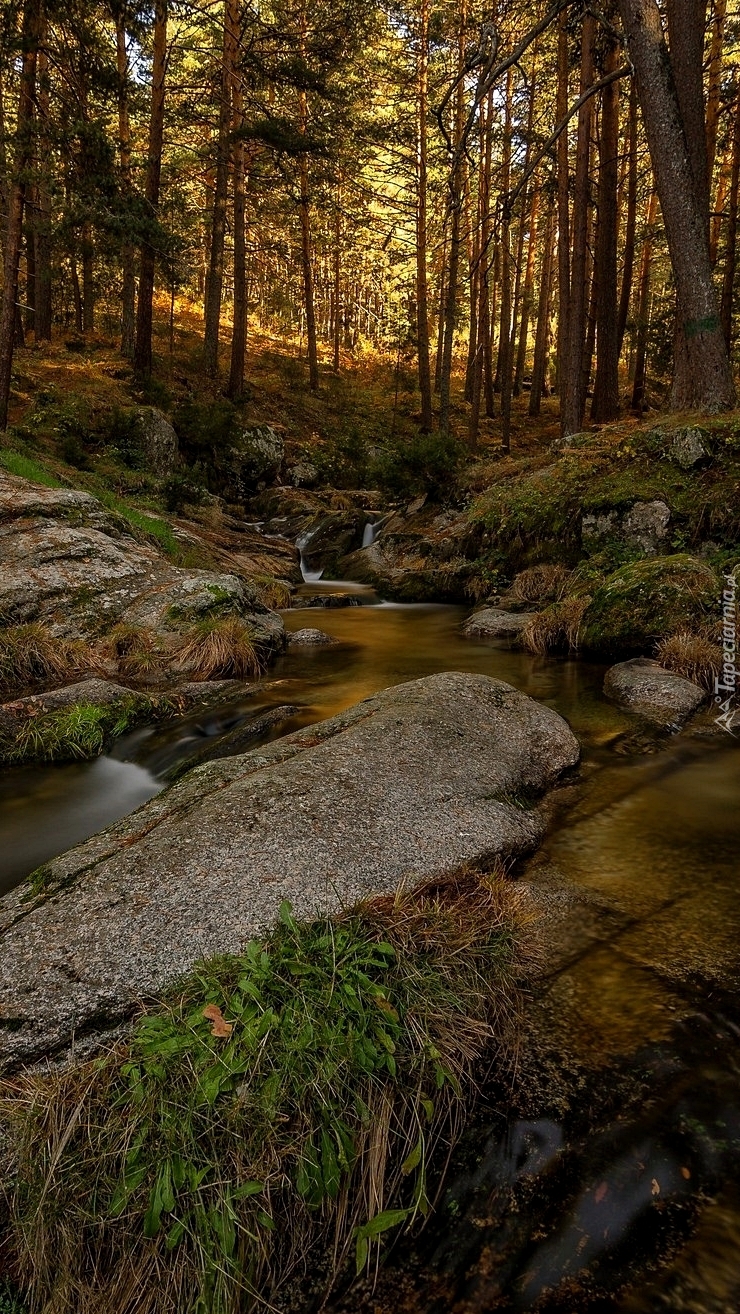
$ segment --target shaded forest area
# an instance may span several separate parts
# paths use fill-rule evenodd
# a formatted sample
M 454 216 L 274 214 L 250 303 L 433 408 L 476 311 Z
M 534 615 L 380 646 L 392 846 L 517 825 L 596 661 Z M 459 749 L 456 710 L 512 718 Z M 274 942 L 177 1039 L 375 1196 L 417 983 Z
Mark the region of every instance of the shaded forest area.
M 2 6 L 0 124 L 4 273 L 0 336 L 0 425 L 7 425 L 14 348 L 60 338 L 71 352 L 97 333 L 116 335 L 139 380 L 151 376 L 153 307 L 174 322 L 184 304 L 202 314 L 201 372 L 236 402 L 244 397 L 255 329 L 273 335 L 304 357 L 311 391 L 319 388 L 321 373 L 376 352 L 417 374 L 419 428 L 462 437 L 475 452 L 483 417 L 494 417 L 504 450 L 510 443 L 512 398 L 528 391 L 528 415 L 537 417 L 543 395 L 558 394 L 563 434 L 654 404 L 711 411 L 732 407 L 740 138 L 739 23 L 722 0 L 617 0 L 596 11 L 562 0 L 545 5 L 407 2 L 273 0 L 259 7 L 241 0 L 157 0 L 153 8 L 124 0 L 7 0 Z

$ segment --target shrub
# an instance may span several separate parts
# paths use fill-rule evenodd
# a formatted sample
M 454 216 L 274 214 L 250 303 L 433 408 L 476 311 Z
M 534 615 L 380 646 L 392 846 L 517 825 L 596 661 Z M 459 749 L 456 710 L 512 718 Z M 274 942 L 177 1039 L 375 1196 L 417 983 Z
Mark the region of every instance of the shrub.
M 656 660 L 667 669 L 683 676 L 709 690 L 713 690 L 715 677 L 719 675 L 723 661 L 723 652 L 720 646 L 703 636 L 694 634 L 687 631 L 681 631 L 662 640 L 656 645 L 655 652 Z
M 175 658 L 178 666 L 197 680 L 224 678 L 249 679 L 260 675 L 261 665 L 258 653 L 248 627 L 240 620 L 233 618 L 211 618 L 199 622 L 185 637 L 176 651 Z
M 185 468 L 172 475 L 163 483 L 162 494 L 165 506 L 169 512 L 180 513 L 188 505 L 194 506 L 201 505 L 205 498 L 206 491 L 202 470 L 197 466 L 190 468 Z
M 178 435 L 180 453 L 188 465 L 199 463 L 204 472 L 211 476 L 217 475 L 236 438 L 238 425 L 238 412 L 232 403 L 224 398 L 213 402 L 203 402 L 187 401 L 178 407 L 173 418 L 173 423 Z
M 133 470 L 141 470 L 145 464 L 145 456 L 141 428 L 137 413 L 133 411 L 124 411 L 116 407 L 111 413 L 106 423 L 101 430 L 101 434 L 111 454 L 126 467 Z
M 544 655 L 555 651 L 575 652 L 579 645 L 579 634 L 582 618 L 590 600 L 587 596 L 565 598 L 556 602 L 542 611 L 533 615 L 527 622 L 521 632 L 522 642 L 528 651 L 537 655 Z
M 399 438 L 392 440 L 380 451 L 371 464 L 368 474 L 370 484 L 378 484 L 400 497 L 409 497 L 425 493 L 434 500 L 442 500 L 453 491 L 456 479 L 465 459 L 465 447 L 451 436 L 437 432 L 430 434 L 417 434 L 412 439 Z
M 12 1256 L 36 1308 L 53 1306 L 59 1314 L 181 1314 L 187 1309 L 222 1314 L 269 1304 L 280 1288 L 318 1259 L 330 1281 L 342 1267 L 353 1242 L 357 1271 L 372 1266 L 381 1236 L 426 1214 L 434 1194 L 433 1174 L 445 1165 L 474 1097 L 476 1066 L 484 1054 L 507 1057 L 516 1013 L 515 968 L 521 957 L 521 895 L 497 876 L 466 872 L 359 906 L 342 917 L 297 923 L 284 903 L 277 928 L 239 954 L 202 964 L 138 1020 L 130 1038 L 97 1059 L 16 1076 L 6 1081 L 3 1111 L 17 1165 L 10 1195 Z
M 646 558 L 624 566 L 615 572 L 596 588 L 583 620 L 582 640 L 585 647 L 606 652 L 634 652 L 652 648 L 655 642 L 683 629 L 693 632 L 700 629 L 719 608 L 720 588 L 716 575 L 709 565 L 685 554 Z

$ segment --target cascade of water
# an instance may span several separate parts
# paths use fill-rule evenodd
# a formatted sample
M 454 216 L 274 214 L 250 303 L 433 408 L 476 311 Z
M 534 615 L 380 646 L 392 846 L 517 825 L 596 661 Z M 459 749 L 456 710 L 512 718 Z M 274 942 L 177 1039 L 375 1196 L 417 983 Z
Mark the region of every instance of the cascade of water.
M 379 523 L 375 523 L 367 522 L 364 528 L 362 544 L 362 549 L 370 546 L 375 542 L 379 528 Z
M 312 571 L 307 567 L 305 559 L 305 550 L 316 532 L 315 530 L 307 531 L 297 537 L 295 545 L 299 552 L 299 563 L 302 576 L 304 582 L 317 582 L 322 578 L 323 572 L 323 567 L 317 571 Z

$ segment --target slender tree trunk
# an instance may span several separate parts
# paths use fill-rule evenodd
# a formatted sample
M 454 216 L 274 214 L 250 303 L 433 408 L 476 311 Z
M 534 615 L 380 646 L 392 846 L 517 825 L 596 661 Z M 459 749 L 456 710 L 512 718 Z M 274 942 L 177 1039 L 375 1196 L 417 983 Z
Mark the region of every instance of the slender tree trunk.
M 738 219 L 738 198 L 740 179 L 740 93 L 739 91 L 734 116 L 732 146 L 732 159 L 728 214 L 728 225 L 721 302 L 721 317 L 722 329 L 728 353 L 731 348 L 733 299 L 736 264 L 737 233 Z
M 463 74 L 465 51 L 466 4 L 463 0 L 459 15 L 457 73 L 459 78 L 455 98 L 453 145 L 454 156 L 449 182 L 450 235 L 449 240 L 449 265 L 447 273 L 444 320 L 444 337 L 440 383 L 440 429 L 444 432 L 450 432 L 450 400 L 454 339 L 458 300 L 458 289 L 461 239 L 461 210 L 463 201 L 462 138 L 465 104 L 465 94 Z
M 217 377 L 220 320 L 224 271 L 224 259 L 229 163 L 229 129 L 231 114 L 230 97 L 232 78 L 233 43 L 228 14 L 228 0 L 224 0 L 221 81 L 217 133 L 215 183 L 210 234 L 210 246 L 204 312 L 204 364 L 207 375 L 213 378 Z
M 518 349 L 513 387 L 514 395 L 518 396 L 521 390 L 526 364 L 526 356 L 533 297 L 534 277 L 538 218 L 540 194 L 539 187 L 534 187 L 532 197 L 528 249 L 524 283 L 524 287 Z
M 547 211 L 540 283 L 532 381 L 528 407 L 529 415 L 534 418 L 540 414 L 542 394 L 544 390 L 548 343 L 553 259 L 553 245 L 555 233 L 555 212 L 551 203 Z
M 116 17 L 116 51 L 117 57 L 119 153 L 122 193 L 129 198 L 132 192 L 131 171 L 131 137 L 128 106 L 128 82 L 129 74 L 125 22 L 125 14 L 122 10 Z M 122 271 L 121 338 L 120 351 L 125 357 L 132 358 L 134 353 L 135 329 L 135 301 L 136 293 L 134 244 L 126 237 L 121 247 Z
M 95 322 L 94 252 L 90 223 L 86 222 L 82 226 L 81 241 L 81 248 L 83 279 L 83 333 L 90 334 L 94 332 Z
M 438 287 L 437 340 L 436 338 L 434 384 L 434 392 L 438 394 L 441 388 L 442 364 L 444 345 L 444 320 L 446 301 L 446 282 L 448 237 L 447 226 L 445 222 Z
M 24 327 L 29 332 L 35 331 L 36 277 L 36 244 L 35 239 L 36 217 L 38 209 L 37 191 L 36 187 L 29 184 L 26 190 L 26 199 L 25 203 L 26 215 L 30 211 L 30 221 L 26 224 L 25 243 L 25 251 L 26 269 Z
M 154 50 L 153 55 L 152 85 L 145 198 L 150 218 L 153 222 L 158 212 L 161 171 L 164 117 L 167 38 L 167 0 L 155 0 Z M 152 323 L 155 257 L 154 236 L 149 236 L 142 244 L 140 263 L 134 365 L 137 372 L 145 377 L 150 375 L 152 366 Z
M 244 392 L 244 382 L 247 324 L 246 199 L 246 145 L 243 137 L 244 115 L 241 59 L 238 53 L 240 25 L 239 0 L 227 0 L 227 20 L 230 30 L 232 84 L 231 89 L 232 121 L 233 215 L 234 228 L 233 237 L 233 327 L 231 347 L 228 395 L 234 400 Z
M 734 388 L 723 334 L 709 256 L 707 214 L 697 190 L 689 149 L 656 0 L 617 0 L 638 78 L 638 88 L 676 286 L 679 332 L 685 348 L 677 353 L 672 402 L 677 409 L 719 410 L 729 407 L 734 403 Z M 702 122 L 702 149 L 706 148 Z
M 23 17 L 22 34 L 23 55 L 20 82 L 14 167 L 9 189 L 3 272 L 2 301 L 0 305 L 0 431 L 4 431 L 7 426 L 15 327 L 19 257 L 22 237 L 25 177 L 33 156 L 33 113 L 37 56 L 41 32 L 42 10 L 41 0 L 26 0 Z
M 418 89 L 417 203 L 416 228 L 416 287 L 418 374 L 421 399 L 421 430 L 430 433 L 433 424 L 431 365 L 430 360 L 427 261 L 427 233 L 428 145 L 427 118 L 428 114 L 429 0 L 421 0 L 420 14 L 419 52 L 417 69 Z
M 624 257 L 618 315 L 617 336 L 617 345 L 618 357 L 621 353 L 630 306 L 634 268 L 637 201 L 637 91 L 636 82 L 633 76 L 630 83 L 627 179 L 627 202 L 624 245 Z
M 586 337 L 587 295 L 587 239 L 589 220 L 589 174 L 591 137 L 593 114 L 593 99 L 589 98 L 580 108 L 578 118 L 570 295 L 568 299 L 568 348 L 566 358 L 566 377 L 561 384 L 561 418 L 562 432 L 566 435 L 578 432 L 582 426 L 585 404 L 585 391 L 583 377 L 584 342 Z M 593 83 L 593 43 L 595 27 L 594 19 L 589 15 L 583 21 L 580 89 L 581 95 Z
M 507 453 L 510 449 L 511 423 L 512 364 L 513 345 L 512 334 L 512 259 L 510 243 L 510 214 L 508 208 L 508 193 L 510 188 L 512 147 L 512 127 L 513 69 L 509 69 L 507 76 L 504 125 L 502 187 L 505 200 L 501 224 L 501 309 L 499 349 L 497 371 L 500 376 L 501 400 L 501 447 Z
M 468 443 L 472 451 L 477 450 L 483 385 L 486 374 L 491 382 L 491 401 L 492 394 L 490 339 L 489 273 L 491 260 L 490 199 L 492 144 L 491 126 L 493 99 L 491 91 L 479 110 L 481 149 L 479 188 L 480 228 L 478 252 L 476 347 L 473 366 Z
M 341 335 L 340 330 L 342 315 L 341 294 L 341 194 L 338 189 L 335 214 L 333 269 L 332 322 L 331 326 L 333 346 L 333 369 L 335 373 L 339 373 L 340 367 L 340 355 Z
M 48 139 L 49 107 L 48 57 L 45 44 L 46 38 L 46 25 L 44 19 L 37 65 L 37 107 L 39 134 L 38 155 L 38 174 L 36 232 L 36 283 L 34 328 L 36 342 L 51 341 L 52 332 L 51 214 L 50 175 L 50 148 Z
M 558 295 L 559 301 L 557 331 L 557 385 L 563 407 L 567 390 L 567 359 L 569 328 L 570 272 L 570 236 L 568 128 L 558 136 L 557 147 L 558 245 Z M 561 124 L 568 110 L 569 55 L 567 21 L 569 12 L 563 8 L 558 19 L 556 122 Z
M 646 218 L 646 228 L 642 246 L 638 292 L 635 356 L 635 367 L 631 405 L 633 410 L 641 410 L 644 402 L 646 375 L 646 352 L 649 321 L 650 280 L 655 218 L 656 218 L 658 197 L 655 191 L 650 196 Z
M 711 29 L 711 39 L 708 76 L 706 114 L 706 149 L 707 175 L 710 188 L 714 167 L 720 107 L 723 43 L 726 12 L 726 0 L 714 0 Z
M 596 308 L 595 318 L 597 351 L 596 370 L 591 417 L 596 423 L 605 423 L 616 419 L 619 413 L 619 359 L 618 318 L 614 312 L 617 301 L 618 184 L 619 114 L 619 81 L 614 81 L 602 91 L 601 130 L 599 145 L 598 224 L 595 262 Z M 605 76 L 619 68 L 621 54 L 618 41 L 610 42 L 605 58 L 603 72 Z
M 713 269 L 716 264 L 722 227 L 723 216 L 731 170 L 731 143 L 724 152 L 719 172 L 717 192 L 713 215 L 710 221 L 710 262 Z

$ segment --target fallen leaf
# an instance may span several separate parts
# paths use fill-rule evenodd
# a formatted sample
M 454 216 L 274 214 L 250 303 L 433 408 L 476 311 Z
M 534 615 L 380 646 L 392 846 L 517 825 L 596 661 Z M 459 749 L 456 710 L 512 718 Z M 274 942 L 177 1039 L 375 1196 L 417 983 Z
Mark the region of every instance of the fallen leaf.
M 595 1203 L 600 1204 L 605 1198 L 607 1194 L 608 1188 L 607 1182 L 602 1182 L 597 1188 L 594 1194 Z
M 224 1018 L 221 1010 L 216 1004 L 209 1004 L 203 1010 L 203 1017 L 212 1022 L 211 1034 L 216 1037 L 228 1037 L 231 1033 L 233 1028 L 231 1023 L 227 1022 Z
M 658 1179 L 653 1178 L 651 1184 L 651 1193 L 654 1198 L 660 1195 L 661 1189 L 660 1185 L 657 1180 Z
M 681 1168 L 681 1173 L 684 1179 L 688 1181 L 691 1177 L 691 1173 L 689 1169 L 685 1166 Z

